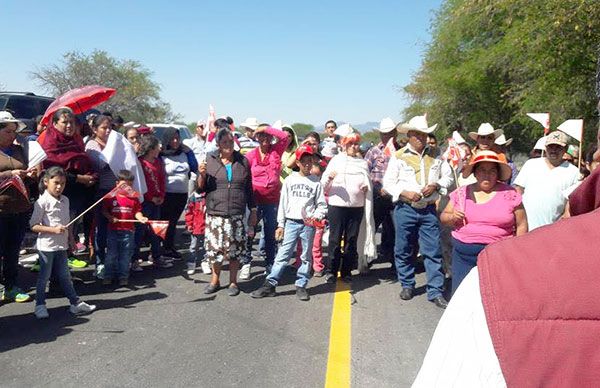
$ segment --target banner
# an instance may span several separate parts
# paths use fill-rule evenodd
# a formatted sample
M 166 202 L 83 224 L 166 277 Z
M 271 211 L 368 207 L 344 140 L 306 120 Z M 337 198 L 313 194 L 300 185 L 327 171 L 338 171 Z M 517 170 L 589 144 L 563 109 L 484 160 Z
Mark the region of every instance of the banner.
M 114 130 L 110 132 L 106 145 L 101 153 L 106 163 L 108 163 L 115 176 L 122 170 L 127 170 L 132 172 L 135 178 L 133 184 L 134 189 L 140 194 L 140 202 L 143 202 L 143 195 L 147 192 L 147 188 L 144 174 L 133 146 L 123 135 Z
M 24 183 L 21 178 L 17 175 L 13 175 L 13 176 L 4 180 L 0 185 L 0 193 L 3 193 L 12 187 L 14 188 L 28 200 L 29 198 L 29 194 L 27 189 Z
M 568 119 L 556 128 L 577 140 L 579 142 L 581 142 L 583 137 L 583 119 Z
M 548 113 L 527 113 L 527 116 L 540 123 L 544 128 L 544 135 L 548 135 L 550 128 L 550 114 Z

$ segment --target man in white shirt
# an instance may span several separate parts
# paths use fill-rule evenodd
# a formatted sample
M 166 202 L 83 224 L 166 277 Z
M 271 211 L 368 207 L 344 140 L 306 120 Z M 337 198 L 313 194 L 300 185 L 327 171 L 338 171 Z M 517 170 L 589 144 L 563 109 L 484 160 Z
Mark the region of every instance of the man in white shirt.
M 395 205 L 394 211 L 395 231 L 395 262 L 398 279 L 402 286 L 400 298 L 404 300 L 412 299 L 415 286 L 415 270 L 413 262 L 413 255 L 417 238 L 427 274 L 427 295 L 429 300 L 442 309 L 448 304 L 442 295 L 444 280 L 442 269 L 442 254 L 440 240 L 440 226 L 435 204 L 440 194 L 444 194 L 453 181 L 451 168 L 447 163 L 430 155 L 427 143 L 427 134 L 432 133 L 438 125 L 428 127 L 425 116 L 418 116 L 411 119 L 408 123 L 399 125 L 398 132 L 408 134 L 408 144 L 391 157 L 383 179 L 383 190 L 390 194 Z
M 564 213 L 566 202 L 565 191 L 579 180 L 579 172 L 576 166 L 562 159 L 567 147 L 567 135 L 559 130 L 549 134 L 546 138 L 545 146 L 546 150 L 544 157 L 527 160 L 514 182 L 515 187 L 523 196 L 523 202 L 527 215 L 527 219 L 530 231 L 536 228 L 553 223 Z

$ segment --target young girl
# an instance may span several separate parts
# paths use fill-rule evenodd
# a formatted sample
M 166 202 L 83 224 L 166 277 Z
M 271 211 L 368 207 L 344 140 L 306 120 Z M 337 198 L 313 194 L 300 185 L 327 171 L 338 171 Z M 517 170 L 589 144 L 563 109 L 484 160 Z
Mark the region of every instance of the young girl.
M 38 233 L 36 246 L 39 254 L 40 268 L 36 289 L 36 303 L 34 314 L 39 319 L 48 318 L 49 314 L 45 305 L 45 288 L 53 270 L 61 286 L 71 305 L 69 311 L 74 314 L 90 313 L 96 309 L 96 305 L 90 305 L 80 300 L 73 287 L 67 263 L 67 251 L 69 244 L 73 245 L 73 239 L 66 226 L 70 222 L 69 209 L 69 199 L 62 195 L 66 181 L 66 173 L 62 168 L 55 166 L 47 169 L 41 182 L 40 192 L 46 189 L 34 205 L 33 213 L 30 220 L 31 231 Z

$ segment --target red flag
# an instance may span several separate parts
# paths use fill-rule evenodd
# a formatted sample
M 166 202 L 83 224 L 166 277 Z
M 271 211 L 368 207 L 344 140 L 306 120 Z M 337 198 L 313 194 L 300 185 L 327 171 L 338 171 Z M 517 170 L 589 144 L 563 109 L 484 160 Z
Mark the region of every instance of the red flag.
M 396 148 L 394 144 L 394 139 L 393 137 L 389 139 L 383 151 L 385 157 L 391 157 L 396 152 Z
M 23 181 L 18 175 L 15 175 L 10 178 L 6 179 L 5 181 L 0 184 L 0 193 L 3 193 L 11 187 L 13 187 L 27 199 L 29 199 L 29 194 L 27 189 Z
M 148 223 L 154 234 L 155 234 L 159 237 L 164 240 L 166 238 L 166 234 L 169 223 L 168 221 L 156 220 L 149 220 Z

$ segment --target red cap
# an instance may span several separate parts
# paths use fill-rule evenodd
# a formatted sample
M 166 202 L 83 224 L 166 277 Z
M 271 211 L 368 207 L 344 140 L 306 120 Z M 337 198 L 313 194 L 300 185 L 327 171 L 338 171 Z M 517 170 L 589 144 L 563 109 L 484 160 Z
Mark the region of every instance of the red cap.
M 300 145 L 295 152 L 296 160 L 298 160 L 299 161 L 303 155 L 307 154 L 312 155 L 314 155 L 314 151 L 313 151 L 312 147 L 311 147 L 307 145 Z

